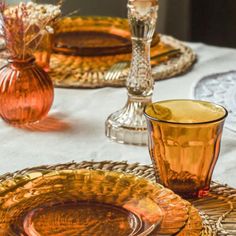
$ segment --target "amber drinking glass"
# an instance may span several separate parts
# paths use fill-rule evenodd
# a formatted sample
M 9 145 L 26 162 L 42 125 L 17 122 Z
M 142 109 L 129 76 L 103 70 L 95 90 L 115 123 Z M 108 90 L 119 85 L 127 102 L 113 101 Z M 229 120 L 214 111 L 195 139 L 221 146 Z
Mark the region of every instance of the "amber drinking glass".
M 160 179 L 162 184 L 184 197 L 201 197 L 207 195 L 210 185 L 212 175 L 220 150 L 220 145 L 224 122 L 227 115 L 227 110 L 223 107 L 209 102 L 192 100 L 169 100 L 155 103 L 148 105 L 145 110 L 145 115 L 147 120 L 149 135 L 149 151 L 156 171 L 159 171 Z

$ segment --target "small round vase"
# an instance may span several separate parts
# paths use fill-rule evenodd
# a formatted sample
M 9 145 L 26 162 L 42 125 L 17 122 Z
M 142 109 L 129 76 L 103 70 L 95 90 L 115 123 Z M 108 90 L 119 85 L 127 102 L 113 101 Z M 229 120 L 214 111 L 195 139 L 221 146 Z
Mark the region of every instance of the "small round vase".
M 37 65 L 36 65 L 34 57 L 29 57 L 23 60 L 15 59 L 9 59 L 9 63 L 4 67 L 0 70 L 0 116 L 7 122 L 14 125 L 23 125 L 37 122 L 46 116 L 51 107 L 53 101 L 54 95 L 54 91 L 53 84 L 50 78 L 46 72 Z

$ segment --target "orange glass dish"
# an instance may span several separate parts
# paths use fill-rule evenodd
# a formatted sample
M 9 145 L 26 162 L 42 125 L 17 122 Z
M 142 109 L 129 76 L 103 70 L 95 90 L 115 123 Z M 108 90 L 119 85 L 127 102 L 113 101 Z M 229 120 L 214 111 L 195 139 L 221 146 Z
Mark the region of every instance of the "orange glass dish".
M 21 125 L 33 123 L 38 121 L 45 117 L 51 107 L 53 100 L 54 94 L 54 90 L 52 82 L 49 76 L 45 71 L 35 64 L 35 60 L 33 57 L 29 57 L 24 60 L 9 60 L 9 64 L 4 67 L 0 70 L 0 116 L 7 122 L 14 125 Z
M 97 170 L 75 169 L 61 169 L 57 167 L 53 171 L 43 167 L 39 167 L 32 170 L 25 171 L 15 175 L 0 182 L 0 235 L 53 236 L 64 236 L 68 235 L 73 236 L 81 235 L 108 236 L 112 235 L 127 236 L 166 235 L 176 235 L 189 221 L 189 216 L 191 209 L 190 204 L 182 199 L 171 191 L 146 179 L 136 177 L 133 175 L 115 172 Z M 201 228 L 201 221 L 196 221 L 193 226 L 198 233 Z M 199 214 L 195 215 L 199 220 Z
M 187 197 L 201 197 L 207 194 L 209 190 L 212 175 L 220 150 L 220 145 L 224 122 L 228 113 L 224 107 L 208 102 L 191 100 L 167 100 L 148 105 L 145 110 L 145 115 L 147 120 L 149 135 L 149 150 L 155 169 L 159 170 L 161 182 L 163 185 L 171 189 L 182 196 Z
M 127 19 L 120 18 L 114 17 L 105 17 L 97 16 L 93 17 L 89 16 L 84 16 L 82 17 L 66 17 L 62 18 L 56 22 L 55 27 L 55 36 L 54 40 L 53 49 L 56 52 L 67 55 L 74 55 L 86 57 L 95 56 L 112 56 L 120 54 L 130 59 L 130 55 L 125 55 L 131 53 L 132 49 L 131 40 L 131 34 L 129 28 L 129 24 Z M 160 38 L 156 33 L 151 45 L 156 46 L 160 40 Z

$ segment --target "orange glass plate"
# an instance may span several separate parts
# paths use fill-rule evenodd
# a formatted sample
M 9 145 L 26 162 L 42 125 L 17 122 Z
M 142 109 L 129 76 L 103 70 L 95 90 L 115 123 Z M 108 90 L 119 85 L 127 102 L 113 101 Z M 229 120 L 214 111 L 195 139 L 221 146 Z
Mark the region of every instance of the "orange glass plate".
M 67 88 L 96 88 L 109 86 L 112 87 L 118 87 L 125 86 L 127 77 L 129 73 L 129 64 L 120 72 L 122 72 L 115 80 L 104 80 L 105 77 L 114 64 L 121 62 L 130 62 L 131 56 L 131 46 L 129 26 L 127 19 L 108 17 L 68 17 L 59 21 L 56 27 L 55 36 L 54 51 L 51 55 L 49 72 L 55 86 Z M 151 61 L 153 78 L 156 80 L 166 79 L 183 73 L 190 69 L 193 64 L 196 60 L 196 55 L 191 48 L 175 38 L 168 36 L 159 34 L 154 38 L 151 50 Z M 4 52 L 0 52 L 0 59 L 8 58 Z M 42 54 L 38 54 L 41 56 L 36 55 L 38 63 L 42 60 Z M 92 39 L 95 33 L 99 35 L 96 40 Z M 0 60 L 0 63 L 7 64 L 6 60 Z M 111 37 L 115 37 L 115 40 L 111 40 Z M 73 34 L 77 35 L 75 40 Z M 104 34 L 109 36 L 104 38 Z M 123 40 L 117 40 L 118 38 Z
M 178 233 L 186 224 L 189 220 L 190 211 L 192 210 L 189 204 L 171 191 L 161 186 L 143 178 L 139 178 L 132 175 L 115 172 L 97 170 L 73 169 L 60 169 L 48 170 L 41 168 L 34 170 L 23 172 L 5 180 L 0 183 L 0 235 L 5 236 L 24 235 L 31 236 L 35 235 L 40 236 L 90 235 L 125 235 L 172 235 Z
M 120 18 L 104 17 L 66 17 L 58 21 L 55 27 L 55 31 L 54 46 L 53 48 L 55 52 L 71 55 L 88 56 L 92 56 L 111 55 L 129 53 L 131 52 L 131 36 L 128 21 L 125 19 Z M 154 44 L 158 43 L 158 36 L 156 35 L 153 41 L 153 45 Z

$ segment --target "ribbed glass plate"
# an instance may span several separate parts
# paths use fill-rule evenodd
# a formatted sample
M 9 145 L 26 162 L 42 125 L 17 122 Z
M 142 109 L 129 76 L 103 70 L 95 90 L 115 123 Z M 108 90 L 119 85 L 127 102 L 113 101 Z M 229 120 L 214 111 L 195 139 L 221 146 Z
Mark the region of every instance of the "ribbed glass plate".
M 67 169 L 63 170 L 45 170 L 35 169 L 5 180 L 0 183 L 0 236 L 17 236 L 21 235 L 32 236 L 64 236 L 68 235 L 73 236 L 82 235 L 86 236 L 91 235 L 117 235 L 121 236 L 134 235 L 171 235 L 180 231 L 189 219 L 189 213 L 190 209 L 189 204 L 176 195 L 171 191 L 161 186 L 143 178 L 139 178 L 132 175 L 109 171 L 77 169 L 71 170 Z
M 71 18 L 65 18 L 58 22 L 56 29 L 56 38 L 54 46 L 55 53 L 51 53 L 50 70 L 49 74 L 55 86 L 69 88 L 97 88 L 109 86 L 112 87 L 118 87 L 125 86 L 127 77 L 129 73 L 129 64 L 121 71 L 122 73 L 113 80 L 108 80 L 104 79 L 107 74 L 114 64 L 122 62 L 129 62 L 131 59 L 131 49 L 130 32 L 127 19 L 108 17 L 75 17 Z M 163 80 L 183 73 L 189 70 L 196 60 L 196 55 L 193 50 L 182 42 L 172 37 L 159 34 L 152 40 L 151 55 L 152 75 L 155 80 Z M 7 63 L 8 55 L 0 50 L 0 68 Z M 0 41 L 0 46 L 5 47 Z M 97 37 L 94 42 L 94 34 Z
M 128 21 L 124 19 L 120 18 L 104 17 L 65 17 L 58 21 L 55 27 L 54 48 L 53 46 L 54 51 L 61 53 L 70 55 L 89 56 L 114 55 L 116 54 L 131 53 L 131 36 Z M 159 38 L 156 34 L 153 41 L 153 45 L 158 43 Z

